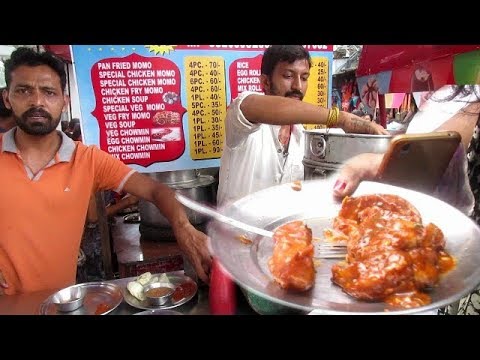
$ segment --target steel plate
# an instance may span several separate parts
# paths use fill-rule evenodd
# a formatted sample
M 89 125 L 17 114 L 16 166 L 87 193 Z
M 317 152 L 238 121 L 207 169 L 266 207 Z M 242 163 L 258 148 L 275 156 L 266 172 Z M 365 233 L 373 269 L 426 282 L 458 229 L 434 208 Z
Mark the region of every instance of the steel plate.
M 339 259 L 322 259 L 317 269 L 315 286 L 309 291 L 304 293 L 296 293 L 285 291 L 275 284 L 267 266 L 267 260 L 271 256 L 273 247 L 272 239 L 253 234 L 246 234 L 253 241 L 253 245 L 246 245 L 237 239 L 245 232 L 214 221 L 210 223 L 209 232 L 213 252 L 238 284 L 261 296 L 281 304 L 308 311 L 316 309 L 335 314 L 408 314 L 426 311 L 451 304 L 470 292 L 480 284 L 480 228 L 469 218 L 452 206 L 433 197 L 411 190 L 374 182 L 363 182 L 353 196 L 381 193 L 398 195 L 411 202 L 419 211 L 425 224 L 432 222 L 442 230 L 446 239 L 446 250 L 458 260 L 455 269 L 444 275 L 436 288 L 429 293 L 433 301 L 429 305 L 411 309 L 401 309 L 390 306 L 382 302 L 367 302 L 359 301 L 348 295 L 331 282 L 331 267 Z M 332 226 L 332 220 L 337 215 L 341 204 L 332 197 L 333 177 L 325 180 L 315 180 L 302 182 L 302 191 L 293 191 L 291 184 L 284 184 L 272 187 L 247 196 L 222 209 L 224 214 L 252 225 L 271 230 L 291 220 L 304 219 L 312 229 L 314 237 L 323 237 L 323 228 Z
M 165 309 L 169 309 L 177 307 L 184 304 L 189 301 L 194 297 L 197 292 L 198 288 L 196 283 L 189 277 L 185 275 L 167 275 L 168 279 L 173 285 L 177 286 L 183 284 L 187 282 L 191 283 L 195 285 L 195 290 L 189 296 L 185 297 L 178 301 L 174 302 L 170 299 L 163 305 L 158 306 L 154 306 L 150 304 L 147 300 L 140 301 L 129 292 L 126 287 L 122 289 L 125 301 L 130 305 L 136 308 L 141 309 L 148 310 Z
M 57 311 L 56 307 L 52 300 L 53 295 L 47 298 L 40 306 L 39 314 L 44 315 L 104 315 L 110 313 L 120 305 L 123 299 L 122 291 L 119 286 L 111 283 L 101 282 L 92 282 L 90 283 L 84 283 L 71 286 L 74 287 L 82 287 L 86 289 L 86 295 L 82 306 L 75 311 L 67 312 L 61 312 Z M 97 313 L 97 307 L 102 304 L 108 306 L 108 310 Z
M 133 315 L 184 315 L 181 313 L 173 310 L 163 309 L 155 309 L 153 310 L 145 310 L 141 312 L 136 313 Z

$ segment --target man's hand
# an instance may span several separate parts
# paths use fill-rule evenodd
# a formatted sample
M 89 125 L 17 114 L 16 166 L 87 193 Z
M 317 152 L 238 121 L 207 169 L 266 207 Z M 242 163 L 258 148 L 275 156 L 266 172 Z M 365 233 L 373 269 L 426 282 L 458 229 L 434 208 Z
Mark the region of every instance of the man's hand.
M 8 285 L 1 271 L 0 272 L 0 296 L 5 294 L 4 289 L 8 288 Z
M 143 174 L 135 173 L 125 182 L 124 191 L 145 200 L 152 202 L 168 220 L 173 230 L 176 239 L 179 246 L 193 266 L 197 274 L 204 282 L 208 283 L 209 279 L 208 275 L 210 270 L 211 262 L 211 257 L 208 248 L 208 237 L 203 233 L 197 230 L 190 222 L 183 206 L 175 197 L 175 192 L 170 187 Z
M 367 120 L 353 114 L 345 112 L 340 112 L 339 118 L 337 126 L 343 129 L 347 133 L 367 134 L 378 135 L 389 135 L 388 131 L 380 125 L 372 121 Z
M 349 159 L 342 167 L 338 175 L 334 186 L 333 193 L 334 197 L 341 199 L 352 194 L 357 188 L 360 182 L 364 180 L 374 180 L 376 176 L 382 160 L 383 158 L 383 154 L 363 153 Z
M 139 202 L 139 198 L 130 194 L 127 194 L 126 196 L 121 199 L 121 200 L 125 200 L 127 208 L 128 207 L 135 205 Z
M 194 226 L 189 223 L 174 227 L 175 237 L 180 248 L 188 258 L 200 279 L 208 284 L 209 282 L 209 276 L 212 258 L 208 249 L 208 237 L 203 233 L 197 230 Z

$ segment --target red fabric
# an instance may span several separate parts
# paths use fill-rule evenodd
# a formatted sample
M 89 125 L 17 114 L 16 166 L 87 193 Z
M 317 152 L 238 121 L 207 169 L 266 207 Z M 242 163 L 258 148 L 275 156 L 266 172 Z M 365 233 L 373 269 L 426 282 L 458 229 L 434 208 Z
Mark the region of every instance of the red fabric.
M 53 53 L 63 59 L 71 63 L 72 63 L 72 60 L 70 50 L 70 46 L 68 45 L 43 45 L 44 49 L 46 50 Z
M 364 45 L 362 51 L 356 73 L 357 77 L 373 74 L 384 71 L 407 67 L 415 63 L 419 63 L 457 54 L 480 49 L 480 45 Z
M 433 90 L 436 90 L 447 84 L 455 84 L 453 69 L 453 60 L 451 56 L 447 57 L 439 58 L 434 60 L 422 62 L 423 63 L 417 62 L 414 64 L 393 70 L 390 82 L 389 92 L 393 93 L 404 92 L 408 92 L 427 91 L 427 89 L 415 89 L 412 85 L 412 73 L 414 72 L 416 65 L 421 65 L 431 73 L 432 79 Z

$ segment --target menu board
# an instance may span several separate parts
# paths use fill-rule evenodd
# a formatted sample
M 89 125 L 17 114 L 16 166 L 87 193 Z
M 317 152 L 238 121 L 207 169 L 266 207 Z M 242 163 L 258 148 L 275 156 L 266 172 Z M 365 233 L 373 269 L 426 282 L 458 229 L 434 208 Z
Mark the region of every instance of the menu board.
M 260 81 L 262 55 L 257 56 L 252 58 L 249 57 L 236 60 L 230 65 L 229 73 L 230 85 L 231 100 L 235 99 L 242 91 L 248 91 L 263 92 Z
M 207 56 L 193 56 L 195 57 L 186 56 L 185 60 L 186 76 L 187 84 L 188 114 L 189 112 L 190 155 L 193 160 L 217 158 L 221 155 L 223 146 L 224 123 L 227 102 L 226 98 L 224 62 L 223 57 Z
M 91 78 L 96 101 L 96 106 L 92 114 L 97 118 L 100 129 L 100 147 L 127 164 L 138 164 L 146 167 L 156 162 L 163 162 L 175 160 L 182 155 L 185 149 L 184 133 L 181 119 L 185 111 L 180 102 L 180 79 L 178 66 L 170 60 L 158 57 L 144 57 L 136 54 L 132 54 L 124 58 L 113 58 L 103 59 L 93 65 L 91 72 Z
M 313 104 L 319 105 L 323 107 L 328 107 L 329 91 L 328 87 L 330 82 L 329 79 L 329 59 L 326 57 L 316 57 L 312 56 L 312 66 L 310 70 L 310 74 L 308 84 L 308 88 L 303 101 Z M 305 124 L 304 127 L 309 130 L 314 129 L 325 128 L 325 125 L 319 125 Z
M 260 71 L 263 52 L 270 45 L 73 45 L 72 50 L 75 76 L 78 88 L 84 143 L 91 145 L 96 145 L 113 156 L 141 172 L 156 172 L 215 167 L 219 166 L 223 147 L 226 111 L 229 103 L 243 91 L 263 92 L 260 82 Z M 332 45 L 304 45 L 311 54 L 312 64 L 309 87 L 303 101 L 322 106 L 328 106 L 331 92 Z

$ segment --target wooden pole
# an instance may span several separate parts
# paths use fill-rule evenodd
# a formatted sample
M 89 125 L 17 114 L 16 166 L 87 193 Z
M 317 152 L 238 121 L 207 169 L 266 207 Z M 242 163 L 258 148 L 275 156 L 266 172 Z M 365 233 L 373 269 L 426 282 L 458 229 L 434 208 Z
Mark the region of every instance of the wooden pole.
M 378 94 L 379 110 L 379 115 L 380 125 L 384 127 L 385 129 L 387 126 L 386 121 L 386 117 L 385 98 L 385 94 Z

